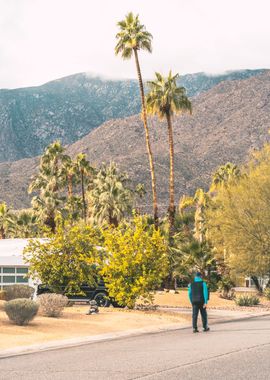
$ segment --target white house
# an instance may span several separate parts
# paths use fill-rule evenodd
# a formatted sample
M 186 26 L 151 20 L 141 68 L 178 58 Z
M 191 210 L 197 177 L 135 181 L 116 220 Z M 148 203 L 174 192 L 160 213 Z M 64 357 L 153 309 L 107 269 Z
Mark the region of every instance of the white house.
M 28 243 L 28 239 L 4 239 L 0 241 L 0 289 L 2 290 L 5 286 L 17 284 L 24 284 L 35 287 L 32 279 L 27 277 L 29 265 L 23 261 L 23 250 Z

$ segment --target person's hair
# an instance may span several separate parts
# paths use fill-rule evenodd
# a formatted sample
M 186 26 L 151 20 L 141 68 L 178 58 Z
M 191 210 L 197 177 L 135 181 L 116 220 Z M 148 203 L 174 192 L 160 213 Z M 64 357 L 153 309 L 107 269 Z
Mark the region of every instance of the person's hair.
M 202 276 L 201 272 L 196 272 L 196 277 L 202 277 Z

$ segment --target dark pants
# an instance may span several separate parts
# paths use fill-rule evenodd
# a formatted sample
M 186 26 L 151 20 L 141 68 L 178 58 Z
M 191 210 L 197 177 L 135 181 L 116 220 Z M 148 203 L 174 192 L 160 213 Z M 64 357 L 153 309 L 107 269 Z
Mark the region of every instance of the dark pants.
M 202 320 L 203 328 L 207 328 L 207 313 L 206 308 L 203 307 L 203 303 L 199 303 L 201 304 L 192 304 L 192 319 L 193 329 L 197 329 L 197 323 L 199 311 L 200 311 L 201 316 Z

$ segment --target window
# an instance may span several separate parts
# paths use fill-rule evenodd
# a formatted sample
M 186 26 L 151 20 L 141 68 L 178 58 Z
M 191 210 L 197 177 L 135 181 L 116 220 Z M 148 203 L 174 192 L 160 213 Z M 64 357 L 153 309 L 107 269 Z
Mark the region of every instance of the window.
M 16 283 L 28 283 L 28 278 L 23 276 L 17 276 L 16 279 Z
M 19 274 L 27 274 L 28 272 L 28 268 L 17 268 L 16 272 Z
M 3 267 L 3 273 L 15 273 L 15 267 Z
M 15 283 L 15 276 L 3 276 L 3 283 Z
M 3 266 L 1 267 L 0 268 L 0 289 L 3 289 L 3 284 L 9 285 L 18 284 L 28 284 L 29 280 L 27 276 L 28 272 L 28 267 L 23 266 L 19 267 L 16 266 L 12 267 L 7 267 Z

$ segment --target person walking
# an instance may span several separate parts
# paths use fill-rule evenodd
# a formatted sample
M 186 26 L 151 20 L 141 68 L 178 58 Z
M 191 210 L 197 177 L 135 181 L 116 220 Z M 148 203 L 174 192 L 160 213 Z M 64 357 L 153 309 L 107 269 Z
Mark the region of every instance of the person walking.
M 197 272 L 193 282 L 189 285 L 188 290 L 189 299 L 192 305 L 192 318 L 193 332 L 195 333 L 199 332 L 197 325 L 199 310 L 201 315 L 203 327 L 203 331 L 206 332 L 210 330 L 208 326 L 207 316 L 207 312 L 206 307 L 207 309 L 208 295 L 209 295 L 208 290 L 207 284 L 202 279 L 202 274 L 199 272 Z

